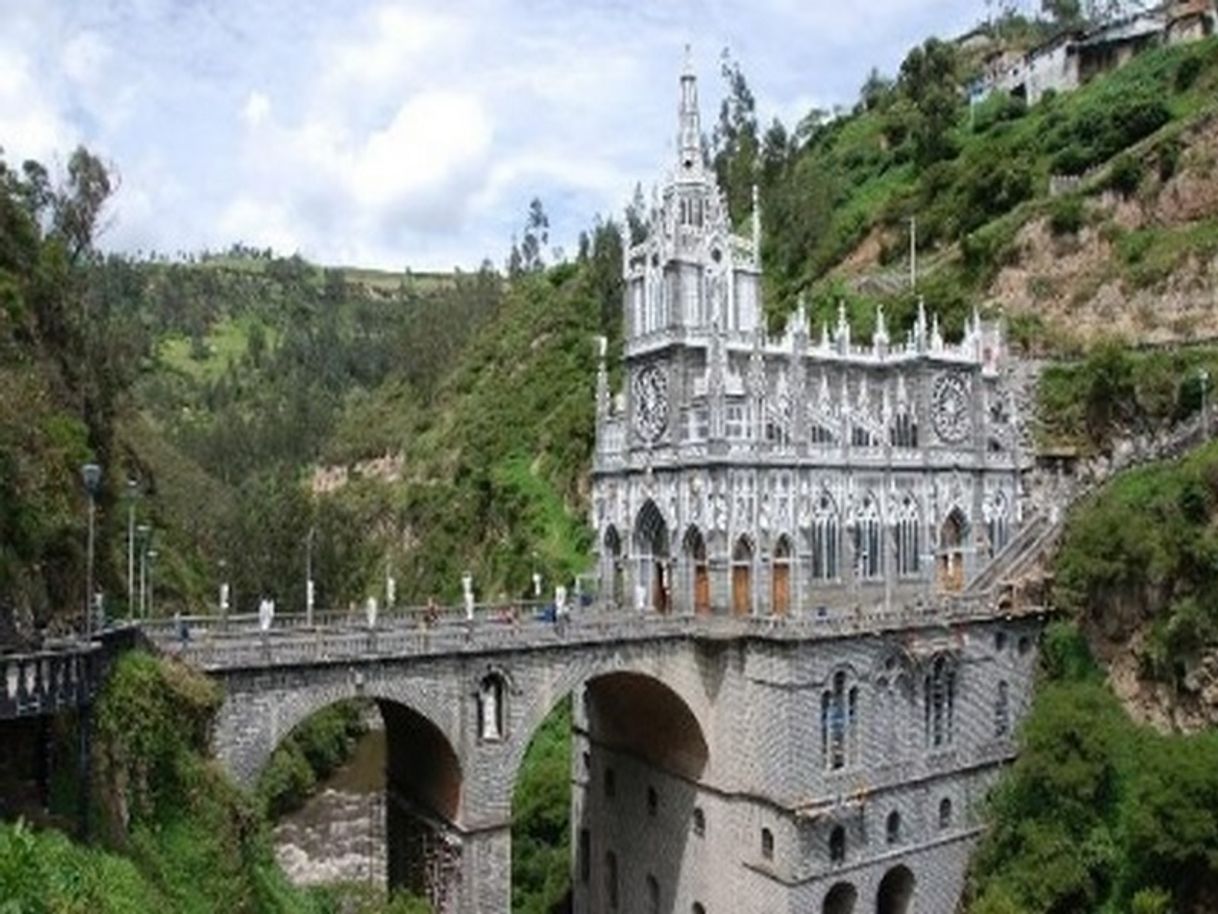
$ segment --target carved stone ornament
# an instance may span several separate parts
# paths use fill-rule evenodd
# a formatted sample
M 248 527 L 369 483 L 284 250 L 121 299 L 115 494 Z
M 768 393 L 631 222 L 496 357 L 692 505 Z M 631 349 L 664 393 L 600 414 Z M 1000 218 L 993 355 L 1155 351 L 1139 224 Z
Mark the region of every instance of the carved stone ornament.
M 932 421 L 936 432 L 942 441 L 955 444 L 964 441 L 969 432 L 970 420 L 968 397 L 964 381 L 959 375 L 946 373 L 938 376 L 933 383 L 932 392 Z
M 649 444 L 656 442 L 663 434 L 666 429 L 668 420 L 668 402 L 667 379 L 658 367 L 652 365 L 646 367 L 636 375 L 633 386 L 634 402 L 634 425 L 640 439 Z

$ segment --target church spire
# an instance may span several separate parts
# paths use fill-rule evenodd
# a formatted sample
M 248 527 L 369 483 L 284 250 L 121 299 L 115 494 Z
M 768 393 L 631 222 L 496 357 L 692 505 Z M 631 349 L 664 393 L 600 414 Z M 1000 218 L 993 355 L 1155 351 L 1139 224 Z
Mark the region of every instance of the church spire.
M 677 145 L 680 164 L 683 171 L 692 171 L 701 164 L 701 135 L 696 76 L 694 72 L 690 45 L 685 46 L 685 62 L 680 82 L 680 95 Z

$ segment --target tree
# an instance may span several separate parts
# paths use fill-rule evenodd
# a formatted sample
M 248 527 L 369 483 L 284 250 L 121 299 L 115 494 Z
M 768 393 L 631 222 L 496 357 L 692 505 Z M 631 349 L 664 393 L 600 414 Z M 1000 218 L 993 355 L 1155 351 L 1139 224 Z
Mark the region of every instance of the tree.
M 721 75 L 726 85 L 725 95 L 720 108 L 719 118 L 712 136 L 713 162 L 718 181 L 727 199 L 729 212 L 734 219 L 738 219 L 751 210 L 753 185 L 756 181 L 760 147 L 754 97 L 738 63 L 732 59 L 728 50 L 724 49 L 721 58 Z
M 98 220 L 105 203 L 115 188 L 104 163 L 82 146 L 78 146 L 69 159 L 67 185 L 54 197 L 53 231 L 64 243 L 70 259 L 74 262 L 91 247 L 99 228 Z
M 775 117 L 765 132 L 762 146 L 761 163 L 762 185 L 767 188 L 774 186 L 788 163 L 793 152 L 792 143 L 783 124 Z
M 1042 12 L 1046 15 L 1056 24 L 1064 26 L 1074 26 L 1080 24 L 1083 20 L 1083 10 L 1081 0 L 1042 0 L 1041 5 Z
M 520 250 L 523 269 L 530 272 L 541 271 L 544 267 L 542 253 L 549 240 L 549 221 L 539 198 L 534 197 L 530 204 Z
M 912 104 L 915 114 L 911 128 L 916 160 L 923 167 L 950 156 L 954 149 L 949 133 L 956 121 L 961 104 L 958 76 L 959 59 L 953 45 L 933 37 L 911 51 L 902 64 L 898 81 L 898 89 Z
M 886 96 L 892 91 L 893 81 L 881 74 L 877 68 L 873 66 L 863 84 L 860 90 L 860 102 L 865 110 L 869 111 L 874 110 L 880 106 Z

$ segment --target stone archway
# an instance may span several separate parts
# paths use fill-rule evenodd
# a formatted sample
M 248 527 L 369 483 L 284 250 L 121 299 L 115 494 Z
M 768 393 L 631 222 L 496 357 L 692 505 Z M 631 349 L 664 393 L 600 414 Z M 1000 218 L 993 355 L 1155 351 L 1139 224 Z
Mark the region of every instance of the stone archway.
M 876 914 L 908 914 L 912 909 L 912 903 L 916 886 L 916 881 L 912 872 L 905 865 L 899 865 L 889 870 L 882 879 L 877 893 Z
M 839 882 L 834 885 L 826 895 L 822 907 L 822 914 L 853 914 L 857 900 L 857 890 L 853 884 L 845 882 Z
M 552 732 L 549 714 L 572 695 L 571 800 L 570 822 L 573 910 L 608 910 L 608 887 L 614 883 L 620 911 L 646 911 L 649 903 L 643 878 L 614 880 L 607 868 L 610 853 L 620 873 L 652 872 L 663 886 L 677 885 L 696 836 L 692 824 L 699 809 L 699 784 L 710 766 L 708 737 L 699 713 L 677 685 L 687 679 L 667 661 L 647 659 L 640 662 L 608 654 L 566 671 L 549 691 L 550 700 L 538 701 L 524 713 L 519 742 L 512 754 L 512 784 L 522 779 L 522 763 L 534 734 Z

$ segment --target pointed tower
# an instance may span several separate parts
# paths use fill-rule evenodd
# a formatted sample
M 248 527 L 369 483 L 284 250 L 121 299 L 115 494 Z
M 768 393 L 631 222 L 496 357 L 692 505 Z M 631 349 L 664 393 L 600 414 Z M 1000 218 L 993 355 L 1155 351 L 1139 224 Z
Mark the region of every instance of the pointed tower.
M 702 163 L 700 116 L 699 111 L 696 76 L 693 67 L 691 47 L 686 44 L 685 51 L 685 59 L 680 82 L 680 96 L 678 112 L 678 126 L 677 145 L 679 165 L 682 173 L 701 171 Z

